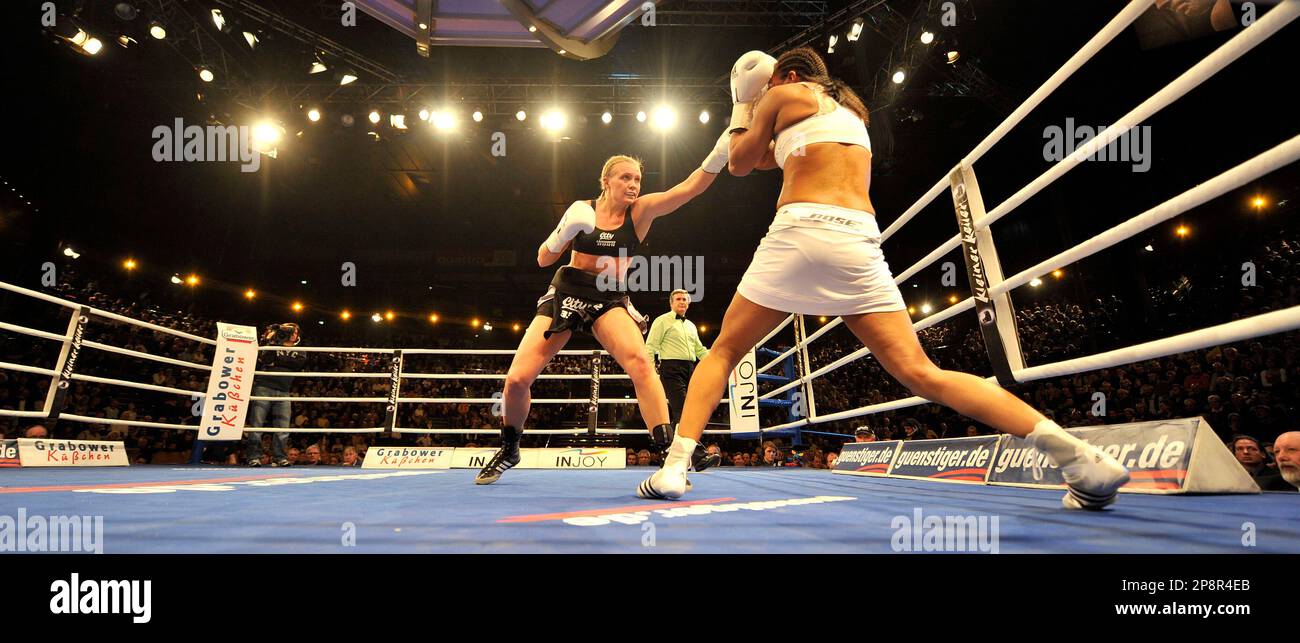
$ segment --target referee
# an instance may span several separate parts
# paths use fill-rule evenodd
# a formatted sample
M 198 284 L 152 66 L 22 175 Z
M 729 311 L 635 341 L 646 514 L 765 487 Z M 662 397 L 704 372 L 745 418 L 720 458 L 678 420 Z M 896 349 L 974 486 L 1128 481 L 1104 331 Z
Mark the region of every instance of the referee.
M 690 297 L 687 291 L 678 289 L 672 292 L 669 299 L 671 310 L 655 319 L 649 331 L 646 342 L 647 349 L 657 366 L 668 401 L 671 422 L 679 423 L 689 382 L 696 364 L 708 354 L 708 349 L 702 344 L 695 325 L 684 316 L 690 304 Z
M 668 401 L 671 422 L 675 426 L 680 419 L 690 379 L 697 362 L 708 354 L 708 349 L 702 344 L 695 325 L 684 317 L 690 302 L 689 292 L 679 289 L 671 292 L 669 299 L 671 310 L 655 319 L 648 333 L 646 346 L 657 367 Z M 703 444 L 698 444 L 692 459 L 692 466 L 697 472 L 717 464 L 721 457 L 707 453 Z M 662 444 L 662 448 L 666 449 L 668 444 Z

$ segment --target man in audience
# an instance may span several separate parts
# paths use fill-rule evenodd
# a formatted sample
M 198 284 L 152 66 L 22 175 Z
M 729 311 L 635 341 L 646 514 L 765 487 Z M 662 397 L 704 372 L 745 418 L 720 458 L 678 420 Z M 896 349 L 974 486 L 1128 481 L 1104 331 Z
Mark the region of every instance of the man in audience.
M 37 424 L 29 427 L 25 430 L 24 435 L 25 438 L 36 439 L 48 439 L 48 430 L 43 425 Z
M 865 425 L 858 427 L 855 431 L 855 443 L 875 442 L 877 439 L 875 432 L 869 427 Z
M 321 450 L 318 444 L 312 444 L 307 449 L 307 460 L 305 464 L 309 466 L 316 466 L 322 464 Z
M 347 446 L 343 451 L 342 462 L 342 466 L 349 467 L 361 467 L 361 461 L 357 449 L 352 446 Z
M 833 470 L 838 459 L 838 452 L 827 452 L 825 456 L 825 460 L 826 468 Z
M 1236 435 L 1230 445 L 1237 460 L 1252 477 L 1261 489 L 1268 490 L 1278 487 L 1281 478 L 1277 471 L 1267 466 L 1266 458 L 1260 442 L 1256 438 L 1245 435 Z
M 780 451 L 774 442 L 768 442 L 763 446 L 762 466 L 769 467 L 778 467 L 783 465 L 780 455 Z
M 1276 460 L 1279 477 L 1283 484 L 1271 484 L 1268 489 L 1261 485 L 1261 489 L 1268 491 L 1289 491 L 1294 492 L 1300 490 L 1300 431 L 1290 431 L 1280 435 L 1274 443 L 1274 456 Z

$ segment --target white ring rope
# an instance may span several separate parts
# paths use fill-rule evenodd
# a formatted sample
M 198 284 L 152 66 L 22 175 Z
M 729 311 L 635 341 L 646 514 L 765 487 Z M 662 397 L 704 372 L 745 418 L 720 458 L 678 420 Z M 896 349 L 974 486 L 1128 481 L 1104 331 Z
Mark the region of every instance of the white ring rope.
M 62 342 L 66 339 L 63 335 L 2 322 L 0 322 L 0 330 L 4 330 L 16 333 L 55 341 Z
M 88 340 L 82 342 L 83 347 L 92 348 L 103 351 L 172 365 L 211 371 L 211 365 L 197 363 L 170 358 L 104 344 Z
M 990 297 L 1001 295 L 1055 269 L 1071 264 L 1132 237 L 1162 222 L 1166 221 L 1269 173 L 1300 159 L 1300 134 L 1257 156 L 1146 211 L 1066 251 L 1049 258 L 1021 272 L 990 288 Z
M 967 155 L 963 159 L 963 164 L 972 165 L 1017 125 L 1034 109 L 1107 44 L 1139 17 L 1153 4 L 1155 0 L 1134 0 L 1076 53 Z M 882 242 L 890 237 L 948 188 L 948 180 L 946 176 L 941 179 L 882 233 Z
M 1289 0 L 1276 6 L 1255 23 L 1238 34 L 1176 79 L 1080 147 L 979 219 L 974 221 L 975 230 L 987 228 L 1040 191 L 1123 134 L 1198 86 L 1300 15 L 1300 2 Z M 900 284 L 960 246 L 960 235 L 955 235 L 896 277 L 895 281 Z
M 180 337 L 216 347 L 216 341 L 154 324 L 142 321 L 93 307 L 85 306 L 93 315 Z M 75 310 L 81 309 L 84 305 L 62 299 L 57 297 L 0 281 L 0 289 L 28 296 Z
M 0 362 L 0 369 L 44 375 L 53 377 L 58 375 L 58 372 L 52 369 L 43 368 L 5 362 Z

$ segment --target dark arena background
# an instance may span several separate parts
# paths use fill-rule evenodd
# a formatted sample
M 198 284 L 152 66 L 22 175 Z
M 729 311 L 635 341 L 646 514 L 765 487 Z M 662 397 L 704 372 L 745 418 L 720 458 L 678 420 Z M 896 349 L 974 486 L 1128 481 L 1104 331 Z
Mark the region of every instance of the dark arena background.
M 301 569 L 327 566 L 383 582 L 361 555 L 430 573 L 456 554 L 827 554 L 781 580 L 853 578 L 856 565 L 939 574 L 927 552 L 962 552 L 955 569 L 1006 594 L 1023 589 L 981 557 L 1014 552 L 1016 568 L 1079 575 L 1080 615 L 1171 614 L 1217 620 L 1267 616 L 1300 547 L 1300 133 L 1293 74 L 1300 1 L 730 0 L 20 0 L 4 7 L 7 154 L 0 156 L 0 545 L 39 617 L 91 624 L 131 623 L 124 609 L 111 617 L 71 579 L 155 578 L 153 623 L 179 617 L 175 596 L 212 583 L 253 581 L 284 560 Z M 1062 471 L 1031 444 L 931 400 L 894 378 L 840 317 L 793 311 L 736 366 L 698 444 L 714 457 L 682 496 L 644 500 L 637 490 L 673 453 L 652 439 L 634 381 L 663 382 L 677 421 L 670 363 L 694 362 L 721 337 L 727 311 L 786 190 L 803 180 L 779 170 L 744 172 L 705 160 L 732 120 L 732 65 L 746 52 L 782 53 L 810 47 L 867 108 L 875 234 L 925 355 L 937 366 L 986 378 L 1127 467 L 1132 477 L 1103 511 L 1068 511 Z M 653 327 L 617 357 L 589 332 L 577 332 L 534 381 L 511 367 L 539 356 L 522 347 L 558 267 L 538 246 L 565 227 L 573 203 L 601 196 L 602 165 L 615 154 L 640 160 L 640 199 L 716 175 L 643 237 L 623 292 Z M 683 555 L 639 578 L 742 580 L 772 559 Z M 492 484 L 474 484 L 502 444 L 503 414 L 530 390 L 519 465 Z M 553 572 L 602 559 L 546 556 L 470 559 L 505 592 L 520 560 Z M 300 557 L 237 556 L 216 581 L 207 554 L 312 554 Z M 664 328 L 693 345 L 685 362 L 671 356 Z M 688 291 L 686 322 L 669 310 L 673 290 Z M 1236 555 L 1279 554 L 1245 572 Z

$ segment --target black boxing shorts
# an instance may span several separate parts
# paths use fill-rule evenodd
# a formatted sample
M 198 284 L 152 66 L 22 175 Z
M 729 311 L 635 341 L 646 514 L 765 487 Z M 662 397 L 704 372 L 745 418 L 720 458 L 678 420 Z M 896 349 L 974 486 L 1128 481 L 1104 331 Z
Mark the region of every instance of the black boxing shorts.
M 592 326 L 601 315 L 615 308 L 624 308 L 639 327 L 643 335 L 648 329 L 648 319 L 640 314 L 631 303 L 625 291 L 601 290 L 597 285 L 598 276 L 566 265 L 557 271 L 545 295 L 538 300 L 536 312 L 538 316 L 550 317 L 553 321 L 544 334 L 547 339 L 553 334 L 568 331 L 591 333 Z

